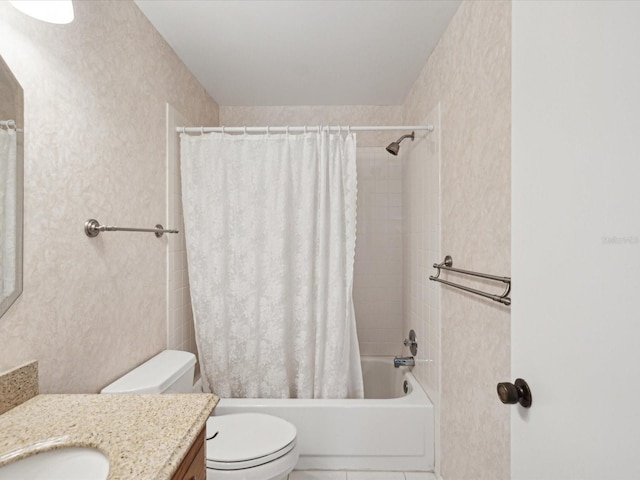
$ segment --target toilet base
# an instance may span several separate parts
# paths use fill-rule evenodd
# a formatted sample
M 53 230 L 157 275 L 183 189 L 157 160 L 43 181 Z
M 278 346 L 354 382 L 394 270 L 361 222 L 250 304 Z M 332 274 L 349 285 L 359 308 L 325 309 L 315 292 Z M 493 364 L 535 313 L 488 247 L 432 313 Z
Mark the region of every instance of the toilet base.
M 299 448 L 297 442 L 293 449 L 283 456 L 271 462 L 255 467 L 239 470 L 216 470 L 207 468 L 207 480 L 286 480 L 288 475 L 295 467 L 298 461 L 299 455 Z

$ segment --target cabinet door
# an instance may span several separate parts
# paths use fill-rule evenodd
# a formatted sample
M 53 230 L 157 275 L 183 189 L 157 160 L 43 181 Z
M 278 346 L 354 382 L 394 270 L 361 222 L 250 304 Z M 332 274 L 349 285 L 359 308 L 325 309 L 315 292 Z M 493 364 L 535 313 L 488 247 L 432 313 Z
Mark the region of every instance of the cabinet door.
M 204 427 L 185 456 L 181 464 L 174 475 L 172 480 L 206 480 L 205 447 L 205 429 Z

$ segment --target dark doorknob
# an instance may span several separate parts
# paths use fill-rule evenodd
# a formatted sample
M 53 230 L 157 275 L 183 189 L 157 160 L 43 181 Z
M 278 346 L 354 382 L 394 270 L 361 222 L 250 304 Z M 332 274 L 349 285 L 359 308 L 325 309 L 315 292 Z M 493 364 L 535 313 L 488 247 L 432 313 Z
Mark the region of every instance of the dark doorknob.
M 507 382 L 497 383 L 497 392 L 500 399 L 503 404 L 511 404 L 520 403 L 521 406 L 525 408 L 530 408 L 532 401 L 531 391 L 525 380 L 518 378 L 514 384 Z

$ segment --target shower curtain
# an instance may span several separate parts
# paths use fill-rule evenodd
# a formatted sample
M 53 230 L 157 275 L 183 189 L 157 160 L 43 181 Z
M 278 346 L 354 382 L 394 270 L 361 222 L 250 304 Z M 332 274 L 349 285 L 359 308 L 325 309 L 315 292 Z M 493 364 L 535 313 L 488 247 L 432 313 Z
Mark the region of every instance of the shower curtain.
M 222 397 L 269 398 L 362 398 L 363 387 L 352 295 L 356 221 L 356 134 L 341 135 L 322 132 L 293 135 L 235 135 L 215 133 L 198 136 L 181 135 L 182 192 L 189 276 L 199 357 L 204 387 Z
M 16 279 L 16 195 L 17 179 L 16 175 L 17 161 L 17 142 L 16 131 L 12 129 L 0 129 L 0 259 L 0 302 L 14 291 Z

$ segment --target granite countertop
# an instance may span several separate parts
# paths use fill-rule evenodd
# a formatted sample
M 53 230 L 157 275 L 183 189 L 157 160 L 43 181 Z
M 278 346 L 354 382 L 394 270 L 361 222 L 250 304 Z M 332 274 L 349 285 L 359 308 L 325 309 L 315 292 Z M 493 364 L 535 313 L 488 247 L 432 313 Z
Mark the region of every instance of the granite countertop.
M 218 401 L 217 397 L 211 394 L 148 394 L 144 395 L 128 394 L 70 394 L 66 395 L 39 395 L 0 415 L 0 466 L 37 452 L 70 446 L 80 446 L 97 448 L 109 458 L 109 479 L 170 479 L 175 472 L 195 439 L 205 425 L 207 419 Z

